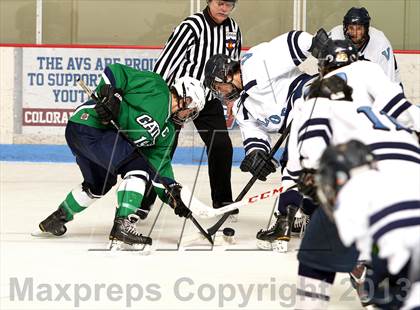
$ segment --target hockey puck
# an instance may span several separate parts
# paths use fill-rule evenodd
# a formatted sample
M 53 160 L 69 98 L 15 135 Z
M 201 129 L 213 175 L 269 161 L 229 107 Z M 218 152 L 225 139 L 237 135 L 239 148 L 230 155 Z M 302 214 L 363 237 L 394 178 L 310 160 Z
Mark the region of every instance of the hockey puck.
M 236 231 L 232 228 L 227 227 L 223 229 L 223 235 L 229 237 L 230 237 L 234 236 L 235 232 Z

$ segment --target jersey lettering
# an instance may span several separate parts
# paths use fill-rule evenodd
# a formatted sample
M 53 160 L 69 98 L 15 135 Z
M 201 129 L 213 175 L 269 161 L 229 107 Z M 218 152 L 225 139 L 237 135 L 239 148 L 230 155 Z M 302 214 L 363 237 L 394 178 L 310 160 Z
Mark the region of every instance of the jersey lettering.
M 362 113 L 372 122 L 374 130 L 375 129 L 390 131 L 390 128 L 383 124 L 380 119 L 376 116 L 371 107 L 367 106 L 362 106 L 357 109 L 357 113 Z M 404 130 L 408 132 L 412 132 L 410 130 L 403 126 L 394 118 L 390 116 L 383 111 L 379 113 L 386 116 L 395 126 L 395 130 Z
M 134 141 L 137 146 L 141 147 L 145 146 L 149 146 L 153 144 L 149 141 L 148 141 L 146 137 L 142 136 L 139 140 Z
M 387 59 L 388 62 L 390 58 L 390 48 L 389 46 L 386 50 L 382 51 L 382 55 Z
M 137 116 L 136 120 L 152 137 L 153 141 L 155 140 L 160 133 L 160 129 L 158 124 L 153 118 L 148 115 L 143 115 L 138 117 Z
M 254 55 L 252 54 L 254 53 L 247 53 L 243 55 L 241 59 L 241 65 L 245 65 L 244 64 L 246 61 L 247 60 Z
M 257 119 L 256 121 L 263 126 L 268 127 L 268 126 L 270 122 L 277 125 L 278 123 L 279 125 L 281 121 L 281 117 L 278 115 L 272 115 L 263 120 Z
M 168 127 L 164 127 L 166 128 L 162 131 L 162 137 L 164 137 L 165 138 L 169 132 L 169 128 Z

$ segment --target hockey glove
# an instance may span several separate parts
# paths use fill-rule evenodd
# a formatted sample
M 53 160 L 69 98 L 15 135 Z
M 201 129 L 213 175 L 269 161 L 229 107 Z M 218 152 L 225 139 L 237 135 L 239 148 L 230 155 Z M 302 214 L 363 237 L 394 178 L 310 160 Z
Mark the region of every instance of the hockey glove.
M 277 161 L 273 158 L 269 158 L 268 153 L 264 151 L 260 150 L 254 150 L 245 157 L 240 166 L 241 171 L 246 172 L 250 172 L 253 176 L 257 176 L 258 179 L 262 181 L 266 181 L 268 174 L 275 172 L 278 165 Z
M 316 170 L 314 169 L 310 169 L 304 168 L 301 172 L 297 181 L 298 189 L 299 192 L 308 197 L 312 199 L 312 200 L 315 204 L 319 204 L 319 202 L 317 194 L 317 189 L 315 180 L 315 176 Z
M 101 88 L 98 96 L 100 101 L 95 106 L 95 110 L 102 122 L 102 123 L 106 124 L 113 120 L 117 119 L 119 115 L 120 108 L 120 104 L 122 100 L 122 95 L 123 93 L 121 89 L 117 89 L 112 86 L 108 84 L 104 84 Z
M 184 217 L 188 218 L 191 214 L 191 212 L 183 202 L 181 198 L 181 192 L 182 186 L 178 183 L 173 183 L 169 185 L 169 190 L 168 188 L 165 192 L 168 198 L 168 204 L 174 209 L 174 213 L 180 217 Z
M 322 28 L 320 28 L 315 35 L 312 40 L 312 42 L 311 46 L 308 51 L 311 52 L 312 56 L 319 59 L 319 55 L 322 49 L 327 43 L 329 39 L 327 32 Z

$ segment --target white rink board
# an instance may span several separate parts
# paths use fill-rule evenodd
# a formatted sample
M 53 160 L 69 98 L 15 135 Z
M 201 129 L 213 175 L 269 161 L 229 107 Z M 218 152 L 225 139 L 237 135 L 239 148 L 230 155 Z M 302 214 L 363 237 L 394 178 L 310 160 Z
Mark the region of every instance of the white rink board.
M 275 202 L 272 198 L 241 210 L 239 222 L 226 224 L 236 230 L 236 244 L 215 246 L 212 251 L 190 251 L 210 249 L 206 242 L 191 244 L 176 251 L 178 237 L 182 232 L 183 221 L 174 215 L 169 207 L 164 205 L 151 234 L 155 248 L 160 249 L 147 256 L 131 252 L 91 252 L 87 249 L 106 247 L 108 234 L 112 224 L 115 202 L 115 189 L 69 224 L 67 234 L 61 239 L 37 239 L 29 236 L 39 222 L 53 211 L 73 187 L 80 183 L 81 177 L 76 164 L 5 163 L 0 162 L 0 175 L 0 251 L 1 309 L 277 309 L 293 309 L 295 298 L 293 291 L 298 267 L 296 256 L 299 240 L 292 239 L 290 253 L 282 254 L 266 251 L 258 251 L 255 245 L 255 234 L 261 228 L 266 229 Z M 336 277 L 330 309 L 362 309 L 345 273 Z M 207 165 L 199 170 L 196 196 L 210 205 Z M 198 166 L 175 166 L 176 177 L 184 184 L 192 187 Z M 258 193 L 276 186 L 279 178 L 278 173 L 265 182 L 256 183 L 249 194 Z M 137 228 L 144 233 L 149 233 L 161 205 L 156 203 L 150 216 Z M 232 181 L 234 194 L 238 194 L 245 182 L 244 174 L 234 167 Z M 28 286 L 28 292 L 23 294 L 24 300 L 18 301 L 17 289 L 23 289 L 26 278 Z M 194 235 L 196 229 L 187 221 L 185 235 Z M 60 296 L 60 289 L 67 284 L 67 297 Z M 33 285 L 33 300 L 29 300 L 30 280 Z M 209 227 L 214 221 L 199 220 L 205 227 Z

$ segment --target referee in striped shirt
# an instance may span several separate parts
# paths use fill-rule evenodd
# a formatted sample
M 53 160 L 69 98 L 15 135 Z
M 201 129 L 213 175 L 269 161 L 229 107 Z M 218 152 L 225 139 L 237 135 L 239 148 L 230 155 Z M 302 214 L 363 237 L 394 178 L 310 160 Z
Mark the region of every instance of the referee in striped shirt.
M 234 59 L 239 59 L 242 42 L 240 30 L 236 22 L 229 16 L 236 4 L 237 0 L 207 0 L 207 7 L 202 11 L 188 17 L 178 25 L 170 36 L 153 70 L 162 76 L 170 87 L 178 77 L 189 76 L 204 82 L 204 70 L 207 60 L 213 55 L 222 53 Z M 209 175 L 213 207 L 217 208 L 232 202 L 232 193 L 231 186 L 232 144 L 228 134 L 222 104 L 218 99 L 212 97 L 209 90 L 207 92 L 206 103 L 204 108 L 193 122 L 207 148 Z M 153 203 L 156 196 L 153 191 L 148 191 L 143 200 L 140 210 L 148 211 Z M 177 134 L 172 154 L 175 150 L 178 138 Z

